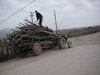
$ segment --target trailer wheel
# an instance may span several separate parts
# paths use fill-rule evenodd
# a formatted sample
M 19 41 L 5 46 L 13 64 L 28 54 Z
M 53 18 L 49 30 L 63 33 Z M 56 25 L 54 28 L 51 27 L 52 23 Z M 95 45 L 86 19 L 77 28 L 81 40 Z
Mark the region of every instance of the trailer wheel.
M 72 43 L 73 42 L 69 41 L 66 43 L 68 44 L 68 48 L 71 48 L 72 47 Z
M 62 37 L 62 38 L 58 40 L 58 45 L 59 49 L 67 48 L 66 47 L 66 41 L 64 37 Z
M 38 56 L 42 54 L 42 49 L 40 44 L 39 43 L 35 43 L 33 46 L 33 49 L 34 55 Z

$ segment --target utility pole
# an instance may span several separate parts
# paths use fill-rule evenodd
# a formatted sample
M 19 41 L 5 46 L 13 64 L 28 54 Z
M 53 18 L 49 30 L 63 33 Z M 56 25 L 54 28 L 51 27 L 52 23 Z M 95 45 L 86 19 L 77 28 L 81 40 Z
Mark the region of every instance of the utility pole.
M 57 24 L 56 13 L 54 9 L 54 17 L 55 21 L 56 31 L 57 34 Z
M 30 12 L 31 15 L 30 15 L 32 23 L 33 23 L 33 15 L 34 17 L 33 13 L 35 12 Z

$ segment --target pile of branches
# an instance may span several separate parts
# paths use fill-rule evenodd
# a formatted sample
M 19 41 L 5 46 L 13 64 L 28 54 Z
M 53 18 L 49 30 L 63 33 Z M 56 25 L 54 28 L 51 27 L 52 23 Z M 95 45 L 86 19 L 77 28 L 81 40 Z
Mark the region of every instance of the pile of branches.
M 53 39 L 53 36 L 55 38 L 56 36 L 57 35 L 53 32 L 54 31 L 48 28 L 49 27 L 39 26 L 37 25 L 26 19 L 24 20 L 25 22 L 24 23 L 20 23 L 18 28 L 17 26 L 16 29 L 17 30 L 12 30 L 12 33 L 7 36 L 7 39 L 9 42 L 10 49 L 11 48 L 15 50 L 24 50 L 29 48 L 27 47 L 32 47 L 29 45 L 31 45 L 35 42 L 37 41 L 50 40 L 54 41 L 55 39 Z

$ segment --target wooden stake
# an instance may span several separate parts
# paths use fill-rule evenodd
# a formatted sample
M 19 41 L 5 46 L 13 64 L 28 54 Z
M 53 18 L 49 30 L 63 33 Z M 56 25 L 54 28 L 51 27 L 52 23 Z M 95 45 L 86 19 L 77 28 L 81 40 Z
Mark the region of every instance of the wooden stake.
M 29 12 L 32 14 L 30 15 L 31 19 L 32 23 L 33 23 L 33 13 L 35 12 Z
M 54 17 L 55 21 L 56 31 L 57 34 L 57 24 L 56 13 L 54 9 Z

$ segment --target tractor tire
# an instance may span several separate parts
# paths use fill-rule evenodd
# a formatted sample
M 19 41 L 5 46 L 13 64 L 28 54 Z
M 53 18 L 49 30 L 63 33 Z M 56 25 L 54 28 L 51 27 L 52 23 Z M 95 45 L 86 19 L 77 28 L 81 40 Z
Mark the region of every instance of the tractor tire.
M 69 41 L 66 43 L 68 44 L 68 48 L 71 48 L 72 47 L 72 43 L 73 42 Z
M 66 40 L 63 36 L 62 38 L 58 40 L 58 45 L 59 49 L 63 49 L 66 48 Z
M 39 43 L 35 43 L 33 46 L 32 50 L 33 50 L 35 56 L 38 56 L 42 54 L 42 48 L 40 44 Z

